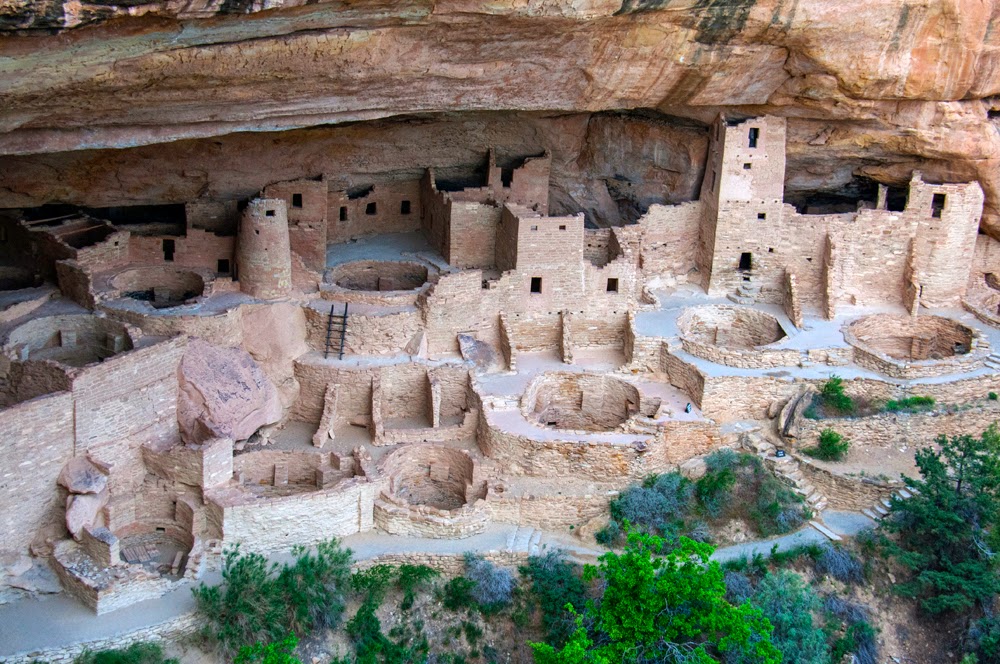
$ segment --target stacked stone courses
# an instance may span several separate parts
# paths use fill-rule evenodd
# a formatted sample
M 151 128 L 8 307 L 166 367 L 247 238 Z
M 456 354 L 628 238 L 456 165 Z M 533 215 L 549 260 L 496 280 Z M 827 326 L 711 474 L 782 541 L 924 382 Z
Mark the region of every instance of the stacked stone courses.
M 573 534 L 586 544 L 606 517 L 609 497 L 650 475 L 685 468 L 718 449 L 741 445 L 740 430 L 783 432 L 773 441 L 794 456 L 829 426 L 856 442 L 869 459 L 890 455 L 903 443 L 930 444 L 940 434 L 975 433 L 1000 418 L 989 392 L 1000 392 L 1000 242 L 978 232 L 984 197 L 978 183 L 932 183 L 913 172 L 904 206 L 884 187 L 846 212 L 785 203 L 785 120 L 776 117 L 720 118 L 707 126 L 707 166 L 697 200 L 649 207 L 633 224 L 599 228 L 548 191 L 552 158 L 545 146 L 516 158 L 484 150 L 480 172 L 462 187 L 435 171 L 377 174 L 368 183 L 339 173 L 297 173 L 247 201 L 186 200 L 183 220 L 112 222 L 80 214 L 52 221 L 2 220 L 9 241 L 39 265 L 14 265 L 33 287 L 0 294 L 0 553 L 3 558 L 51 562 L 67 592 L 98 614 L 116 611 L 200 579 L 230 545 L 265 554 L 374 530 L 402 538 L 464 539 L 500 524 Z M 921 395 L 936 400 L 929 413 L 872 413 L 813 421 L 802 416 L 804 400 L 834 375 L 843 376 L 847 393 L 868 404 Z M 819 462 L 802 471 L 837 507 L 860 510 L 894 490 L 895 478 L 869 482 Z M 453 574 L 459 558 L 414 553 L 383 556 L 388 561 L 427 561 Z M 189 615 L 153 630 L 164 636 L 193 630 Z M 83 649 L 76 644 L 45 655 L 58 662 Z M 521 551 L 491 552 L 495 560 L 520 561 Z

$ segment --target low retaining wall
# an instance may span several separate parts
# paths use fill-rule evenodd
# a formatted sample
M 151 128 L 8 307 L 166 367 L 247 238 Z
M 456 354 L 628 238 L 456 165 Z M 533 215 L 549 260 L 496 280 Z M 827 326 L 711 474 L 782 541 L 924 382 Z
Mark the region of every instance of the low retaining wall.
M 808 482 L 814 485 L 827 499 L 830 507 L 843 510 L 858 512 L 864 509 L 870 509 L 882 499 L 887 498 L 895 491 L 905 486 L 901 481 L 883 481 L 865 477 L 853 478 L 839 475 L 819 466 L 813 461 L 800 455 L 795 456 L 800 465 L 800 470 Z
M 817 442 L 821 432 L 826 429 L 832 429 L 851 441 L 854 445 L 882 448 L 902 444 L 917 446 L 932 444 L 939 435 L 951 436 L 962 434 L 978 435 L 992 424 L 1000 420 L 1000 402 L 987 401 L 971 408 L 958 410 L 938 410 L 922 413 L 882 413 L 866 417 L 848 418 L 832 418 L 815 420 L 800 418 L 796 423 L 795 431 L 799 446 L 808 446 Z

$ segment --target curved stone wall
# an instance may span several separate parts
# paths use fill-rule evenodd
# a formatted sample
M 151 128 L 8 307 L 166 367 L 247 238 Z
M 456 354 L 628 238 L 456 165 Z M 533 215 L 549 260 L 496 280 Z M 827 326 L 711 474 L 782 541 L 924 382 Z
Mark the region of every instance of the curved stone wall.
M 984 343 L 978 330 L 948 318 L 926 315 L 915 316 L 884 314 L 877 314 L 853 320 L 844 327 L 844 338 L 854 349 L 854 359 L 857 364 L 890 377 L 908 379 L 934 376 L 969 371 L 977 368 L 989 353 L 989 345 Z
M 154 308 L 168 308 L 183 304 L 204 294 L 206 287 L 205 278 L 197 272 L 165 266 L 149 266 L 126 269 L 110 278 L 109 284 L 117 296 L 147 302 Z
M 489 519 L 489 513 L 483 502 L 485 484 L 476 477 L 476 464 L 465 450 L 433 445 L 410 445 L 392 452 L 377 465 L 386 487 L 375 504 L 374 518 L 377 526 L 392 534 L 441 538 L 466 537 L 483 531 Z
M 133 349 L 135 339 L 126 325 L 112 319 L 86 314 L 73 314 L 41 317 L 26 322 L 13 329 L 3 343 L 3 353 L 12 360 L 51 360 L 69 366 L 80 367 L 106 359 L 116 354 Z
M 413 261 L 387 261 L 365 260 L 341 264 L 327 270 L 320 286 L 322 298 L 344 302 L 383 306 L 397 306 L 414 305 L 420 295 L 428 290 L 436 280 L 438 273 L 435 267 Z
M 698 357 L 717 363 L 740 368 L 765 368 L 796 365 L 803 359 L 800 350 L 774 348 L 787 337 L 777 318 L 770 314 L 750 307 L 730 305 L 706 305 L 688 309 L 677 320 L 684 350 Z

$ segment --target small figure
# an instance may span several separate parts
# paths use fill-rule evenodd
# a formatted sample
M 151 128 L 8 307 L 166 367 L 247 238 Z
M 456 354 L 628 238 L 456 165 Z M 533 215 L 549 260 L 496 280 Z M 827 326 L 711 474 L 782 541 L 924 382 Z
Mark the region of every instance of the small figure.
M 690 413 L 692 409 L 692 404 L 689 402 L 688 402 L 685 407 L 684 412 L 686 413 Z

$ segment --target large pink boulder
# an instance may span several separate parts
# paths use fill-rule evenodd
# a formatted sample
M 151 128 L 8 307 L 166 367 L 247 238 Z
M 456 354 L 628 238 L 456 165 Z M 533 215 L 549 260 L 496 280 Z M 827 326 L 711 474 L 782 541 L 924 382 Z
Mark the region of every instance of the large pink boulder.
M 249 354 L 241 349 L 218 347 L 196 338 L 190 341 L 180 366 L 177 414 L 182 439 L 188 444 L 199 444 L 213 438 L 247 439 L 262 426 L 276 422 L 282 417 L 282 406 L 275 386 Z
M 109 497 L 107 490 L 95 493 L 72 495 L 67 498 L 66 521 L 67 528 L 74 538 L 79 538 L 84 528 L 96 525 L 99 521 L 101 511 L 107 505 Z

